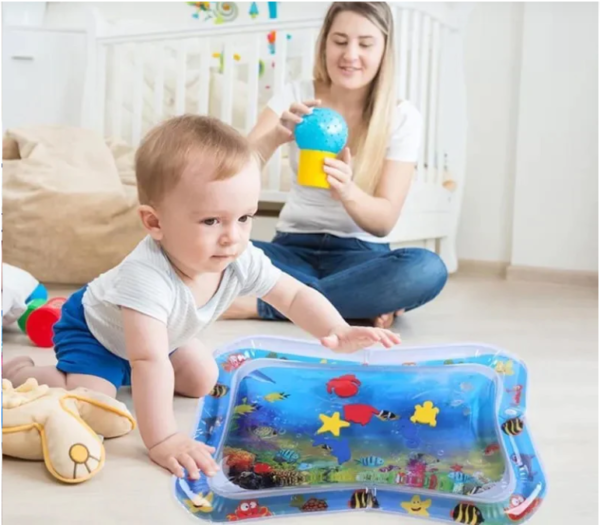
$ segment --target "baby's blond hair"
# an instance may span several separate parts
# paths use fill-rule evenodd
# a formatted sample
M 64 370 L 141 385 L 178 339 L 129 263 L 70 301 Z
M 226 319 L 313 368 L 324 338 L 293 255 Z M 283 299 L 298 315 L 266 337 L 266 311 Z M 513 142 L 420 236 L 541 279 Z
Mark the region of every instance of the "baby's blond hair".
M 169 119 L 153 128 L 145 137 L 137 150 L 135 158 L 135 168 L 139 203 L 156 206 L 162 198 L 177 185 L 186 167 L 192 162 L 202 163 L 210 174 L 212 180 L 222 180 L 233 176 L 241 171 L 255 155 L 247 139 L 232 127 L 213 117 L 187 114 Z

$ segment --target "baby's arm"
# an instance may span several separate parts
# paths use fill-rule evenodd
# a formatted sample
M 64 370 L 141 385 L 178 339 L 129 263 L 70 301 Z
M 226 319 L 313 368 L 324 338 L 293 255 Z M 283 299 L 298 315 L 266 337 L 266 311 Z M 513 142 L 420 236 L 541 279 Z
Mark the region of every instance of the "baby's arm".
M 262 298 L 266 302 L 274 307 L 297 325 L 321 340 L 323 345 L 337 352 L 349 353 L 379 342 L 388 348 L 401 342 L 398 335 L 388 330 L 369 327 L 350 327 L 330 302 L 319 292 L 303 284 L 287 274 L 283 273 L 269 293 Z
M 168 355 L 168 339 L 166 327 L 162 322 L 131 309 L 122 308 L 123 321 L 127 353 L 131 365 L 133 401 L 141 436 L 150 453 L 151 459 L 177 476 L 182 477 L 184 467 L 192 479 L 198 478 L 198 468 L 209 475 L 214 475 L 218 468 L 215 461 L 210 455 L 214 449 L 196 441 L 184 434 L 178 432 L 173 409 L 174 383 L 174 371 Z

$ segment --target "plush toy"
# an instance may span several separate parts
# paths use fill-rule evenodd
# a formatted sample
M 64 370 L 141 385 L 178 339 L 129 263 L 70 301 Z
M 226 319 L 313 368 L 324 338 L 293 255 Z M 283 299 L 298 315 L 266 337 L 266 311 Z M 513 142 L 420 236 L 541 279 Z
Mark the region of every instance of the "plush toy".
M 67 391 L 61 388 L 51 388 L 46 385 L 39 385 L 34 378 L 14 389 L 11 382 L 5 379 L 2 383 L 3 398 L 2 403 L 2 454 L 28 460 L 44 460 L 48 471 L 58 480 L 68 483 L 78 483 L 88 480 L 102 469 L 105 459 L 105 452 L 102 439 L 123 436 L 135 428 L 135 421 L 124 404 L 106 395 L 83 388 Z

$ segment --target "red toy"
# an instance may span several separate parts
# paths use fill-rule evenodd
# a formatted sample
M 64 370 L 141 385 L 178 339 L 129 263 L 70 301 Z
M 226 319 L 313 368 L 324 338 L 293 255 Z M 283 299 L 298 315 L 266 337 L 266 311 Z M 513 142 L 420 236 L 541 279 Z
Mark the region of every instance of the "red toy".
M 58 297 L 50 300 L 42 306 L 32 311 L 27 318 L 25 330 L 28 336 L 33 343 L 39 347 L 48 348 L 53 347 L 53 325 L 60 319 L 62 306 L 66 302 L 66 298 Z
M 361 404 L 354 404 L 350 405 L 343 406 L 344 414 L 344 419 L 347 421 L 360 424 L 364 426 L 371 421 L 372 416 L 379 413 L 379 410 L 369 405 Z
M 327 392 L 331 394 L 333 391 L 338 396 L 344 398 L 352 397 L 357 394 L 361 383 L 353 374 L 349 374 L 330 380 L 327 384 Z

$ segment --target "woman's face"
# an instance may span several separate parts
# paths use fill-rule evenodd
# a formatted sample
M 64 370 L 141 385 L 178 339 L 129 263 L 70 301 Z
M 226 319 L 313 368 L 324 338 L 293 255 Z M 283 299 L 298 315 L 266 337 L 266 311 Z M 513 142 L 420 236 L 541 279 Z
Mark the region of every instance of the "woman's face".
M 326 64 L 328 73 L 334 85 L 348 89 L 357 89 L 367 86 L 375 77 L 379 69 L 384 51 L 385 43 L 385 38 L 381 31 L 365 17 L 350 11 L 345 11 L 338 14 L 334 20 L 326 41 Z

